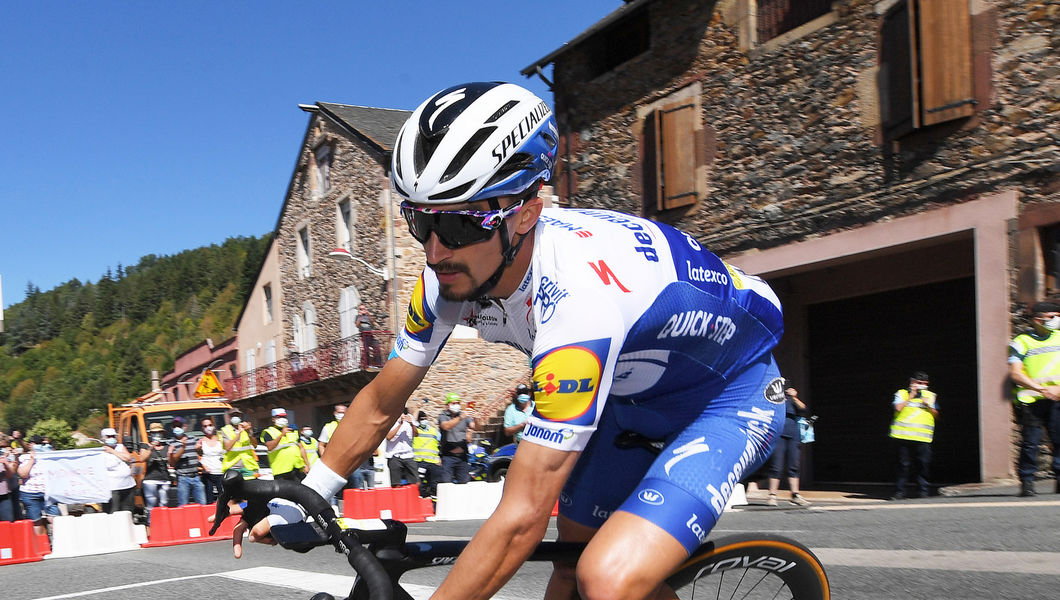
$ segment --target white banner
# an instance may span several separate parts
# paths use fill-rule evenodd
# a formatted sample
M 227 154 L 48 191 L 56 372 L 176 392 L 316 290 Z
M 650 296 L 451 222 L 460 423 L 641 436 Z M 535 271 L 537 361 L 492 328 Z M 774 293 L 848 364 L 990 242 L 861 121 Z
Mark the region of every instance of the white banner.
M 79 450 L 67 450 L 43 452 L 37 451 L 36 456 L 44 468 L 45 494 L 48 499 L 60 503 L 91 503 L 110 502 L 111 495 L 106 466 L 102 450 L 98 448 Z

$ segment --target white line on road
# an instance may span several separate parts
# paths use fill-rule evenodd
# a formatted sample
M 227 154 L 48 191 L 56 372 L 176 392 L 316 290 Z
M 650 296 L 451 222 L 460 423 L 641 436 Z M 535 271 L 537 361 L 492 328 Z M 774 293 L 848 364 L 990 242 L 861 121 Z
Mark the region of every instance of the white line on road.
M 1050 552 L 976 551 L 848 549 L 837 548 L 814 548 L 814 552 L 826 567 L 837 566 L 964 571 L 1060 575 L 1060 553 Z
M 67 598 L 73 598 L 115 591 L 168 583 L 216 576 L 213 574 L 203 574 L 181 577 L 157 580 L 117 586 L 53 596 L 38 598 L 34 600 L 55 600 Z
M 895 503 L 864 505 L 849 505 L 813 506 L 807 509 L 811 511 L 839 511 L 862 510 L 893 509 L 934 509 L 945 508 L 949 509 L 960 508 L 986 508 L 1009 507 L 1051 507 L 1060 506 L 1060 500 L 1051 500 L 1047 501 L 1013 501 L 971 502 L 923 503 Z

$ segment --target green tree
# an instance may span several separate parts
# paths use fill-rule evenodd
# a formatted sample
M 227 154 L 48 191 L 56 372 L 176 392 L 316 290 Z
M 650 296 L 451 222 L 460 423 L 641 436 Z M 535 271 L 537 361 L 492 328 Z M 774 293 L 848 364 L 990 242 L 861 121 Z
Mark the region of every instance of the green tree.
M 58 450 L 72 448 L 76 446 L 72 434 L 72 430 L 68 423 L 61 419 L 50 418 L 39 421 L 30 428 L 26 434 L 28 436 L 39 435 L 43 437 L 48 437 L 51 441 L 54 449 Z

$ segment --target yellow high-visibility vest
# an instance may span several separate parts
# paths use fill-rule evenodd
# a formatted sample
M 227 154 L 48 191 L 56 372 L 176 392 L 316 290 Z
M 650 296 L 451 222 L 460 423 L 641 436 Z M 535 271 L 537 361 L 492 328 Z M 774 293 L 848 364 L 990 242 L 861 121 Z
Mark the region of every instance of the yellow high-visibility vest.
M 1021 334 L 1014 339 L 1011 345 L 1023 358 L 1024 370 L 1031 379 L 1042 385 L 1053 385 L 1060 384 L 1060 331 L 1054 331 L 1046 340 L 1039 340 L 1028 334 Z M 1016 400 L 1024 404 L 1031 404 L 1044 397 L 1033 390 L 1017 386 Z
M 303 444 L 306 452 L 306 456 L 308 459 L 308 466 L 312 466 L 319 458 L 319 454 L 318 450 L 319 444 L 317 438 L 310 437 L 310 444 Z
M 299 436 L 297 432 L 291 431 L 281 435 L 281 430 L 273 425 L 263 431 L 263 436 L 266 432 L 274 439 L 280 439 L 274 449 L 268 452 L 269 464 L 274 476 L 305 467 L 305 462 L 302 458 L 299 443 Z
M 418 432 L 412 442 L 415 460 L 425 462 L 436 464 L 441 464 L 440 455 L 440 441 L 441 437 L 439 429 L 430 425 L 427 429 L 417 428 Z
M 251 446 L 249 434 L 245 431 L 241 430 L 237 431 L 230 423 L 221 428 L 222 437 L 229 440 L 233 439 L 237 440 L 231 449 L 226 451 L 222 459 L 222 471 L 227 471 L 242 460 L 242 468 L 252 471 L 256 471 L 259 467 L 256 455 L 253 446 Z
M 919 401 L 909 401 L 909 392 L 906 388 L 897 392 L 898 396 L 907 403 L 895 416 L 891 426 L 890 436 L 894 438 L 920 442 L 930 443 L 933 439 L 935 419 L 931 412 L 922 406 L 922 404 L 935 409 L 937 394 L 923 389 Z

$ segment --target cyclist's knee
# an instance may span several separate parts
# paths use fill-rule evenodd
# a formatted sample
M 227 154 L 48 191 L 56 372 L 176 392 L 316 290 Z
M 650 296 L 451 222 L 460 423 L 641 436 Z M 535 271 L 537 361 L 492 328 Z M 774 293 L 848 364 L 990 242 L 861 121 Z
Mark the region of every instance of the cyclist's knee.
M 612 569 L 599 563 L 587 563 L 583 560 L 577 567 L 577 586 L 582 600 L 615 600 L 638 597 L 635 590 L 636 586 L 629 576 L 627 571 Z

